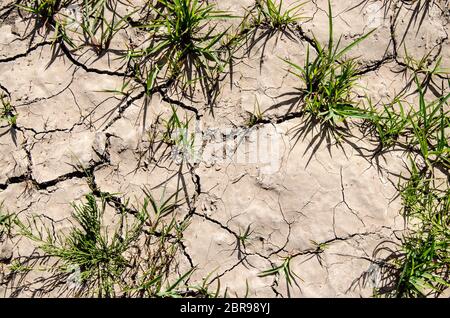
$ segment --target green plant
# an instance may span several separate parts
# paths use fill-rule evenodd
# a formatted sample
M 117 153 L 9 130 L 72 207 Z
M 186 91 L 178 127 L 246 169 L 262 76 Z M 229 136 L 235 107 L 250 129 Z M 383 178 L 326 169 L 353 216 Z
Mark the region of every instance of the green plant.
M 255 102 L 253 114 L 249 112 L 250 117 L 247 121 L 247 126 L 251 127 L 255 125 L 263 119 L 263 112 L 261 112 L 261 110 L 259 102 L 257 98 L 256 97 Z
M 144 205 L 144 209 L 147 210 L 147 205 L 150 204 L 152 208 L 152 212 L 156 217 L 156 221 L 163 217 L 167 216 L 172 213 L 181 202 L 178 198 L 179 191 L 175 192 L 171 195 L 165 198 L 165 188 L 162 194 L 160 200 L 156 200 L 149 189 L 146 187 L 144 187 L 143 191 L 147 198 Z
M 227 31 L 216 32 L 217 25 L 210 26 L 211 21 L 221 18 L 231 17 L 224 12 L 214 10 L 214 6 L 206 4 L 197 0 L 158 0 L 156 5 L 148 4 L 155 16 L 138 27 L 147 31 L 151 39 L 147 48 L 140 50 L 129 50 L 127 58 L 134 62 L 137 78 L 152 88 L 159 73 L 164 70 L 163 77 L 180 83 L 183 91 L 190 87 L 199 81 L 206 85 L 208 80 L 216 77 L 223 69 L 225 61 L 221 57 L 219 42 Z
M 111 4 L 106 0 L 84 0 L 83 5 L 81 28 L 86 43 L 94 48 L 97 54 L 99 55 L 108 49 L 115 34 L 127 26 L 128 24 L 127 20 L 133 12 L 122 17 L 121 18 L 117 12 L 117 2 Z M 113 7 L 107 12 L 108 5 Z M 111 17 L 107 17 L 107 13 L 111 13 Z
M 238 239 L 239 243 L 237 243 L 241 245 L 245 248 L 247 243 L 250 238 L 250 237 L 254 231 L 254 230 L 251 229 L 251 225 L 248 225 L 245 229 L 245 231 L 242 231 L 240 228 L 239 231 Z
M 306 59 L 304 66 L 302 67 L 289 61 L 285 61 L 296 70 L 290 72 L 301 79 L 305 86 L 302 90 L 302 96 L 305 103 L 305 110 L 324 122 L 330 123 L 334 125 L 348 118 L 357 118 L 366 119 L 370 118 L 371 114 L 357 107 L 352 99 L 352 90 L 358 77 L 358 71 L 356 67 L 356 63 L 354 59 L 347 59 L 341 60 L 347 52 L 369 36 L 374 30 L 360 37 L 342 49 L 339 49 L 341 38 L 334 45 L 333 32 L 333 26 L 331 4 L 328 0 L 329 33 L 329 37 L 327 45 L 323 47 L 315 37 L 313 42 L 317 52 L 315 59 L 311 58 L 309 46 L 308 45 Z
M 22 273 L 31 271 L 34 268 L 31 266 L 26 266 L 20 263 L 21 262 L 17 260 L 13 260 L 9 266 L 9 270 L 13 273 Z
M 228 51 L 228 62 L 232 63 L 234 55 L 244 44 L 253 43 L 248 46 L 252 48 L 254 44 L 265 37 L 270 37 L 278 31 L 285 31 L 296 22 L 303 18 L 300 14 L 301 8 L 305 3 L 301 3 L 298 1 L 293 2 L 287 7 L 283 5 L 283 0 L 279 1 L 267 0 L 258 0 L 254 5 L 247 9 L 238 27 L 230 32 L 227 32 L 221 40 L 221 46 Z M 255 35 L 260 28 L 265 30 L 262 36 Z
M 49 228 L 39 218 L 35 217 L 26 226 L 23 222 L 19 224 L 23 235 L 35 241 L 40 243 L 40 248 L 47 256 L 54 257 L 63 262 L 59 269 L 65 272 L 69 272 L 78 267 L 80 271 L 79 283 L 92 290 L 100 297 L 109 297 L 115 295 L 115 286 L 122 284 L 120 279 L 128 265 L 128 262 L 124 255 L 137 240 L 142 233 L 144 223 L 148 217 L 144 212 L 138 215 L 134 223 L 130 226 L 126 220 L 125 211 L 120 212 L 119 227 L 113 231 L 112 236 L 104 227 L 103 218 L 107 203 L 106 197 L 102 197 L 99 204 L 93 194 L 87 194 L 85 202 L 78 205 L 73 204 L 74 211 L 73 216 L 78 226 L 72 228 L 68 235 L 62 234 L 54 235 Z
M 328 249 L 328 243 L 319 242 L 313 241 L 315 240 L 310 240 L 310 241 L 315 247 L 315 253 L 318 255 L 324 252 L 327 247 Z
M 183 297 L 180 295 L 181 291 L 177 289 L 183 283 L 189 278 L 195 269 L 196 268 L 192 268 L 192 269 L 188 271 L 177 279 L 174 283 L 171 284 L 166 288 L 164 290 L 159 287 L 157 292 L 156 293 L 157 297 L 170 298 L 178 298 Z
M 402 237 L 400 247 L 387 258 L 384 265 L 389 280 L 394 281 L 390 288 L 380 288 L 375 292 L 390 297 L 418 297 L 439 296 L 442 292 L 450 287 L 450 226 L 450 187 L 448 178 L 440 181 L 435 174 L 435 167 L 446 169 L 450 168 L 450 151 L 448 134 L 450 126 L 450 120 L 448 106 L 449 93 L 444 93 L 435 100 L 430 102 L 426 101 L 424 92 L 425 84 L 419 81 L 418 74 L 423 73 L 427 76 L 434 75 L 436 68 L 430 71 L 420 71 L 425 65 L 416 65 L 413 78 L 417 88 L 419 102 L 417 107 L 410 105 L 407 113 L 397 97 L 394 102 L 399 104 L 399 111 L 386 106 L 381 115 L 376 114 L 373 121 L 383 146 L 394 144 L 402 145 L 406 149 L 422 157 L 425 163 L 419 170 L 415 161 L 411 159 L 410 168 L 410 176 L 407 181 L 399 185 L 401 199 L 403 204 L 402 213 L 408 226 Z
M 190 121 L 192 119 L 188 119 L 186 115 L 184 120 L 180 120 L 178 115 L 177 110 L 172 104 L 171 106 L 172 113 L 168 120 L 164 120 L 164 124 L 165 130 L 163 134 L 163 140 L 169 144 L 174 145 L 188 145 L 192 144 L 193 140 L 191 140 L 193 137 L 191 133 L 190 138 L 188 136 L 188 132 Z
M 23 5 L 21 4 L 17 4 L 18 7 L 26 11 L 30 12 L 34 14 L 38 17 L 42 19 L 44 24 L 52 22 L 56 13 L 63 7 L 67 6 L 73 2 L 73 0 L 26 0 Z
M 262 25 L 267 27 L 271 29 L 283 29 L 302 18 L 302 17 L 299 13 L 302 6 L 306 3 L 300 3 L 297 1 L 291 4 L 288 8 L 284 8 L 283 4 L 283 0 L 276 1 L 270 0 L 260 0 L 256 2 L 257 15 L 253 17 L 253 25 Z
M 436 184 L 437 181 L 431 176 L 425 176 L 426 170 L 420 171 L 414 161 L 410 159 L 410 178 L 403 184 L 399 185 L 403 206 L 403 215 L 407 218 L 417 218 L 423 221 L 427 221 L 429 216 L 435 216 L 438 214 L 448 214 L 448 205 L 450 202 L 450 189 L 447 183 L 443 182 L 440 186 Z
M 400 187 L 400 192 L 404 208 L 403 213 L 409 224 L 409 230 L 402 239 L 402 244 L 398 256 L 391 260 L 397 271 L 397 277 L 395 286 L 390 296 L 401 297 L 424 297 L 433 294 L 437 295 L 450 286 L 450 280 L 449 276 L 450 270 L 450 225 L 450 188 L 447 180 L 442 185 L 436 185 L 436 179 L 432 177 L 425 177 L 417 168 L 415 164 L 411 159 L 411 175 L 408 181 Z
M 189 290 L 191 291 L 192 295 L 201 298 L 215 298 L 220 297 L 220 293 L 221 287 L 220 280 L 217 276 L 213 278 L 211 278 L 215 271 L 211 271 L 205 278 L 203 278 L 201 283 L 198 283 L 194 285 L 193 284 L 189 285 Z M 217 284 L 215 290 L 216 291 L 211 291 L 211 286 L 217 279 Z M 225 290 L 225 294 L 226 296 L 226 292 Z
M 296 278 L 301 279 L 298 275 L 291 270 L 291 266 L 290 264 L 294 256 L 288 256 L 283 259 L 283 261 L 279 266 L 275 266 L 270 269 L 264 271 L 259 274 L 258 276 L 263 277 L 273 275 L 279 276 L 277 275 L 283 274 L 285 277 L 288 286 L 292 286 L 292 283 L 295 283 L 297 286 Z
M 190 130 L 190 122 L 192 118 L 188 118 L 186 115 L 184 120 L 181 120 L 178 115 L 175 107 L 171 105 L 172 114 L 169 119 L 164 121 L 164 127 L 165 131 L 163 133 L 162 140 L 168 144 L 174 147 L 174 153 L 182 156 L 189 159 L 194 159 L 196 154 L 194 145 L 195 139 L 195 133 Z
M 61 12 L 61 9 L 66 7 L 73 3 L 73 0 L 26 0 L 22 3 L 17 3 L 18 8 L 23 10 L 32 14 L 36 17 L 36 27 L 41 27 L 43 26 L 49 29 L 53 29 L 55 35 L 53 43 L 60 39 L 64 40 L 68 44 L 73 47 L 75 47 L 74 43 L 69 37 L 66 32 L 65 28 L 65 24 L 60 18 L 66 18 Z M 59 19 L 57 15 L 61 15 Z
M 448 69 L 441 68 L 442 60 L 442 56 L 438 57 L 434 62 L 431 62 L 431 58 L 432 50 L 425 54 L 420 60 L 416 59 L 409 54 L 405 44 L 404 49 L 404 58 L 403 58 L 405 66 L 409 69 L 413 71 L 415 75 L 419 74 L 423 74 L 429 77 L 437 75 L 446 75 L 450 73 Z
M 178 249 L 178 243 L 182 238 L 182 234 L 188 225 L 188 222 L 183 222 L 179 224 L 173 219 L 167 224 L 161 224 L 160 220 L 152 226 L 149 234 L 153 236 L 153 240 L 148 236 L 145 244 L 149 246 L 143 255 L 139 255 L 138 260 L 133 262 L 135 268 L 131 268 L 128 274 L 137 276 L 136 281 L 132 283 L 128 283 L 124 289 L 127 295 L 134 297 L 169 297 L 173 298 L 180 297 L 183 293 L 182 287 L 186 288 L 185 283 L 195 269 L 191 269 L 179 277 L 173 282 L 170 281 L 170 274 L 173 270 L 173 265 Z
M 14 108 L 11 104 L 9 98 L 0 93 L 0 101 L 1 105 L 0 114 L 0 118 L 1 120 L 5 120 L 10 126 L 15 126 L 16 124 L 17 119 L 17 115 Z
M 236 237 L 236 241 L 234 249 L 237 253 L 238 260 L 239 259 L 243 259 L 248 242 L 250 245 L 250 240 L 252 235 L 254 231 L 255 230 L 251 229 L 251 224 L 249 224 L 245 229 L 239 228 L 239 233 Z
M 406 113 L 402 102 L 400 98 L 396 98 L 392 103 L 387 104 L 383 104 L 383 110 L 379 113 L 369 100 L 370 111 L 373 115 L 371 118 L 371 122 L 374 126 L 381 144 L 385 148 L 394 145 L 409 126 L 409 120 L 410 110 Z M 399 110 L 394 109 L 396 105 Z
M 443 164 L 450 169 L 450 149 L 448 131 L 450 127 L 450 114 L 449 110 L 444 108 L 447 102 L 450 97 L 450 93 L 441 96 L 433 102 L 426 103 L 423 90 L 416 76 L 415 79 L 419 94 L 419 110 L 412 113 L 409 117 L 409 121 L 413 131 L 412 145 L 418 145 L 421 154 L 428 166 L 432 166 L 431 159 L 434 163 L 438 162 Z
M 449 141 L 450 113 L 448 109 L 448 101 L 450 97 L 450 93 L 442 95 L 433 101 L 426 101 L 423 86 L 415 74 L 414 79 L 419 97 L 419 104 L 417 108 L 410 104 L 402 101 L 400 97 L 396 97 L 392 103 L 383 105 L 383 110 L 379 111 L 373 106 L 369 99 L 369 111 L 372 115 L 369 121 L 372 124 L 376 131 L 382 147 L 386 148 L 395 144 L 403 146 L 406 149 L 418 152 L 423 158 L 429 168 L 436 164 L 440 164 L 450 169 L 450 148 Z M 408 109 L 404 106 L 407 105 Z
M 141 209 L 134 214 L 130 216 L 127 202 L 118 208 L 118 224 L 112 229 L 104 224 L 104 213 L 108 202 L 115 202 L 109 194 L 104 194 L 98 199 L 91 194 L 86 195 L 86 201 L 79 204 L 73 204 L 74 211 L 73 216 L 77 224 L 67 234 L 56 233 L 44 222 L 42 217 L 35 217 L 28 219 L 26 223 L 18 221 L 21 234 L 38 243 L 45 256 L 55 258 L 58 262 L 57 271 L 67 273 L 79 268 L 79 276 L 80 292 L 105 297 L 117 296 L 117 294 L 166 297 L 170 293 L 175 293 L 174 288 L 181 282 L 183 277 L 175 285 L 166 283 L 168 279 L 178 248 L 178 243 L 188 223 L 184 222 L 179 223 L 168 215 L 176 208 L 177 201 L 173 201 L 174 194 L 159 204 L 146 190 L 147 196 Z M 136 277 L 131 282 L 128 277 Z M 142 247 L 134 250 L 138 245 Z
M 413 234 L 403 239 L 402 244 L 402 249 L 403 254 L 402 258 L 397 260 L 400 267 L 401 271 L 396 290 L 396 297 L 424 297 L 433 293 L 438 293 L 450 286 L 450 281 L 446 272 L 449 272 L 448 263 L 449 244 L 448 233 L 444 233 L 434 230 L 430 233 L 426 233 L 422 232 Z

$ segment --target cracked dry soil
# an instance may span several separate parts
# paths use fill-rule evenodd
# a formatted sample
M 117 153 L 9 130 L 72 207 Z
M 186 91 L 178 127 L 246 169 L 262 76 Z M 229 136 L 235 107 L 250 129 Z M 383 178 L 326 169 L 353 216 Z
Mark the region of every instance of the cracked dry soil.
M 289 97 L 298 85 L 298 79 L 289 72 L 281 58 L 303 63 L 312 33 L 321 41 L 326 41 L 328 34 L 327 2 L 323 0 L 309 1 L 301 11 L 306 18 L 299 21 L 288 35 L 282 32 L 260 37 L 252 48 L 239 56 L 232 70 L 228 69 L 219 84 L 220 95 L 212 102 L 197 92 L 195 98 L 189 99 L 162 84 L 146 95 L 144 88 L 137 89 L 125 97 L 106 91 L 119 89 L 130 75 L 126 65 L 118 58 L 129 46 L 142 40 L 137 30 L 129 26 L 117 33 L 107 53 L 98 57 L 92 49 L 73 51 L 63 44 L 52 44 L 51 34 L 42 28 L 34 32 L 28 20 L 11 9 L 12 0 L 0 0 L 0 89 L 8 95 L 18 114 L 14 128 L 2 123 L 0 130 L 0 200 L 6 209 L 24 218 L 37 214 L 52 220 L 55 230 L 65 230 L 73 212 L 70 203 L 79 201 L 89 192 L 114 194 L 108 203 L 114 208 L 123 204 L 126 196 L 136 206 L 144 197 L 143 188 L 151 189 L 156 197 L 179 191 L 184 199 L 175 212 L 190 223 L 182 236 L 175 273 L 196 268 L 189 280 L 197 283 L 212 273 L 212 286 L 218 283 L 232 295 L 259 297 L 370 297 L 382 283 L 375 267 L 382 256 L 375 253 L 379 244 L 398 243 L 405 226 L 397 187 L 400 176 L 408 175 L 406 151 L 400 150 L 378 154 L 376 141 L 362 134 L 356 126 L 349 125 L 350 134 L 339 142 L 322 134 L 319 126 L 309 126 L 302 114 L 294 112 Z M 389 100 L 404 89 L 412 101 L 418 98 L 405 75 L 404 50 L 418 58 L 431 51 L 430 62 L 442 55 L 443 68 L 450 66 L 449 21 L 448 2 L 437 0 L 423 16 L 417 17 L 413 1 L 376 1 L 347 0 L 333 1 L 335 37 L 342 33 L 343 44 L 375 28 L 374 34 L 348 54 L 357 57 L 361 76 L 357 88 L 361 99 L 366 95 L 375 100 Z M 171 105 L 203 128 L 222 132 L 204 140 L 201 148 L 216 160 L 191 163 L 174 159 L 170 146 L 155 142 L 150 132 L 162 133 L 161 123 L 171 115 Z M 276 139 L 277 166 L 269 172 L 264 165 L 233 160 L 219 160 L 230 143 L 224 141 L 225 132 L 243 129 L 255 105 L 256 99 L 265 118 L 232 143 L 230 153 L 248 155 L 261 137 Z M 0 282 L 1 297 L 59 296 L 59 289 L 43 292 L 46 269 L 31 271 L 21 280 Z M 11 260 L 36 254 L 36 247 L 27 239 L 14 237 L 1 242 L 1 276 L 7 276 Z M 281 263 L 287 257 L 292 257 L 291 269 L 298 277 L 297 284 L 289 286 L 283 276 L 260 276 L 261 272 Z M 249 0 L 215 1 L 219 8 L 237 15 L 254 2 Z M 128 7 L 120 3 L 118 9 L 126 13 L 143 6 L 144 1 L 135 0 Z M 448 90 L 448 80 L 444 76 L 436 78 L 437 86 Z M 249 238 L 243 244 L 242 235 L 250 225 Z M 115 213 L 106 216 L 114 225 Z M 223 21 L 225 26 L 236 21 Z

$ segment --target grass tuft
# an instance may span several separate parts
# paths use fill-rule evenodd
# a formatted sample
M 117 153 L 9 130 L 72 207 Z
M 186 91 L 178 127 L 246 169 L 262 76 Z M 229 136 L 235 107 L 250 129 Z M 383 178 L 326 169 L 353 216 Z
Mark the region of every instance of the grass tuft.
M 53 30 L 55 36 L 53 40 L 53 44 L 60 40 L 60 39 L 64 41 L 72 47 L 76 47 L 73 42 L 66 33 L 64 19 L 68 18 L 60 11 L 73 3 L 73 0 L 24 0 L 26 1 L 17 4 L 17 7 L 22 10 L 30 13 L 35 17 L 36 21 L 35 27 L 39 29 L 39 28 L 43 27 L 48 30 Z M 59 14 L 60 18 L 57 18 Z
M 333 37 L 333 26 L 331 4 L 329 0 L 328 4 L 329 28 L 329 39 L 326 46 L 322 46 L 318 40 L 314 37 L 314 43 L 317 53 L 315 58 L 311 57 L 309 45 L 307 49 L 306 61 L 303 67 L 289 61 L 285 61 L 295 70 L 290 72 L 298 77 L 303 83 L 302 96 L 305 103 L 305 111 L 313 115 L 322 122 L 329 123 L 335 125 L 340 122 L 344 121 L 348 118 L 354 118 L 367 119 L 372 116 L 363 109 L 359 108 L 353 100 L 352 89 L 359 77 L 355 59 L 343 59 L 346 53 L 369 36 L 374 30 L 362 36 L 354 41 L 343 49 L 339 49 L 341 37 L 335 45 Z
M 398 96 L 392 104 L 384 105 L 383 111 L 379 112 L 370 104 L 370 112 L 374 115 L 369 119 L 376 131 L 383 148 L 389 147 L 395 144 L 400 145 L 407 149 L 414 151 L 420 154 L 429 168 L 438 164 L 443 165 L 446 169 L 450 169 L 450 147 L 449 142 L 450 112 L 448 109 L 448 101 L 450 97 L 450 93 L 443 95 L 432 101 L 426 101 L 423 87 L 416 76 L 414 79 L 419 97 L 419 106 L 415 107 L 403 101 Z
M 415 163 L 411 159 L 411 175 L 409 180 L 401 187 L 400 192 L 403 203 L 403 214 L 409 224 L 407 233 L 402 239 L 400 251 L 391 259 L 390 263 L 394 268 L 396 280 L 395 284 L 387 296 L 394 297 L 416 297 L 437 296 L 450 286 L 450 264 L 449 260 L 450 248 L 450 219 L 449 215 L 450 207 L 450 188 L 447 180 L 437 185 L 437 180 L 431 176 L 425 176 L 418 169 Z
M 121 18 L 117 12 L 118 2 L 110 2 L 106 0 L 84 0 L 83 3 L 82 18 L 82 22 L 80 23 L 81 31 L 85 43 L 93 48 L 97 55 L 100 55 L 108 49 L 114 36 L 121 30 L 125 28 L 128 24 L 127 20 L 133 12 Z M 106 17 L 109 12 L 112 17 Z
M 272 0 L 261 0 L 256 2 L 256 8 L 257 14 L 253 16 L 253 25 L 263 26 L 273 30 L 279 30 L 287 28 L 290 25 L 302 19 L 302 17 L 300 14 L 301 8 L 306 2 L 300 3 L 298 0 L 286 8 L 284 8 L 283 4 L 283 0 L 276 1 Z
M 0 107 L 1 105 L 0 112 L 0 119 L 6 121 L 9 126 L 13 127 L 16 125 L 17 117 L 18 116 L 8 97 L 0 93 Z
M 106 207 L 106 198 L 102 197 L 100 202 L 91 194 L 87 194 L 84 203 L 73 205 L 74 211 L 73 216 L 77 224 L 67 235 L 52 235 L 49 228 L 44 225 L 39 218 L 35 218 L 25 226 L 24 222 L 19 224 L 23 235 L 35 241 L 40 243 L 40 249 L 47 255 L 62 261 L 61 271 L 69 272 L 75 269 L 80 270 L 79 282 L 86 288 L 95 290 L 94 294 L 100 297 L 110 297 L 115 295 L 115 288 L 128 265 L 124 254 L 138 238 L 142 232 L 143 225 L 147 217 L 145 214 L 140 215 L 132 225 L 125 224 L 125 214 L 120 214 L 120 225 L 125 227 L 124 232 L 117 228 L 110 237 L 104 226 L 103 221 L 104 214 Z M 35 234 L 33 229 L 37 230 Z
M 184 92 L 191 89 L 199 82 L 205 87 L 209 87 L 208 81 L 218 76 L 225 66 L 225 60 L 221 58 L 220 41 L 227 31 L 218 31 L 217 24 L 213 24 L 214 20 L 232 17 L 224 12 L 215 10 L 214 6 L 195 0 L 158 0 L 155 5 L 149 5 L 153 17 L 142 23 L 139 28 L 145 31 L 150 37 L 149 43 L 146 48 L 138 50 L 130 50 L 127 57 L 131 60 L 139 80 L 147 84 L 149 88 L 153 87 L 158 76 L 163 71 L 163 78 L 177 82 Z
M 177 287 L 188 275 L 184 275 L 174 283 L 169 283 L 169 275 L 173 269 L 173 262 L 178 249 L 178 243 L 187 225 L 186 221 L 180 223 L 170 216 L 176 206 L 172 196 L 160 203 L 146 192 L 147 196 L 141 210 L 131 215 L 126 203 L 122 206 L 116 206 L 116 225 L 108 227 L 105 223 L 105 211 L 111 198 L 103 193 L 99 199 L 92 194 L 86 195 L 84 201 L 78 204 L 73 204 L 73 217 L 76 223 L 68 232 L 55 233 L 54 227 L 45 224 L 45 219 L 37 216 L 24 222 L 17 222 L 22 235 L 38 243 L 45 256 L 56 260 L 58 265 L 53 268 L 58 272 L 66 274 L 68 280 L 75 280 L 77 286 L 76 291 L 77 295 L 92 295 L 100 297 L 135 296 L 165 297 L 174 296 L 178 293 Z

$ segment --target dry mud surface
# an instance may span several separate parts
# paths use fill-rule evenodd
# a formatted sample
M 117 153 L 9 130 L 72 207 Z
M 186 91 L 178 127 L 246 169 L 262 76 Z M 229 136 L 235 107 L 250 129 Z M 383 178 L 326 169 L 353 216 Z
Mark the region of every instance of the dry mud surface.
M 354 127 L 344 140 L 337 141 L 293 111 L 289 95 L 298 85 L 298 79 L 290 73 L 281 58 L 303 63 L 306 53 L 307 39 L 313 34 L 321 41 L 326 41 L 328 34 L 327 1 L 319 0 L 307 3 L 302 13 L 305 17 L 291 33 L 262 34 L 219 83 L 220 95 L 211 103 L 199 91 L 192 101 L 174 91 L 163 89 L 147 97 L 140 88 L 125 98 L 107 91 L 122 88 L 126 68 L 118 57 L 131 44 L 142 40 L 132 27 L 116 34 L 109 53 L 99 57 L 89 48 L 76 52 L 52 46 L 51 35 L 40 29 L 30 37 L 32 25 L 16 13 L 3 14 L 0 24 L 0 83 L 18 112 L 16 129 L 3 124 L 0 131 L 0 199 L 6 209 L 22 216 L 44 215 L 63 230 L 73 210 L 71 204 L 80 200 L 96 186 L 96 190 L 130 198 L 131 204 L 138 204 L 144 196 L 143 188 L 152 189 L 155 197 L 178 191 L 184 199 L 175 212 L 182 218 L 189 218 L 190 224 L 184 232 L 176 266 L 180 272 L 196 267 L 189 280 L 198 282 L 209 275 L 232 295 L 260 297 L 368 297 L 384 283 L 377 271 L 377 247 L 388 242 L 397 243 L 404 226 L 397 186 L 400 176 L 407 174 L 405 153 L 399 149 L 377 155 L 377 144 Z M 405 46 L 409 54 L 418 58 L 431 51 L 430 60 L 441 54 L 443 66 L 449 66 L 449 20 L 448 3 L 435 1 L 426 12 L 416 13 L 414 1 L 376 1 L 346 0 L 333 2 L 335 36 L 342 34 L 343 44 L 375 28 L 373 35 L 348 54 L 359 58 L 361 73 L 358 89 L 375 100 L 390 99 L 411 85 L 401 62 Z M 177 159 L 169 145 L 155 145 L 148 132 L 161 130 L 161 119 L 170 117 L 171 104 L 176 106 L 181 117 L 187 116 L 201 129 L 203 158 L 189 162 Z M 42 292 L 42 280 L 46 275 L 45 270 L 35 270 L 21 280 L 0 285 L 1 296 L 56 296 L 59 290 Z M 8 260 L 37 253 L 33 243 L 25 239 L 11 239 L 0 244 L 3 272 L 7 272 Z M 287 257 L 291 257 L 291 270 L 298 276 L 296 284 L 288 285 L 283 275 L 261 277 L 260 273 L 282 263 Z M 217 1 L 219 7 L 238 16 L 252 1 Z M 249 113 L 254 111 L 256 100 L 266 121 L 246 129 Z M 251 232 L 244 244 L 240 238 L 250 225 Z M 2 0 L 0 7 L 5 8 L 14 1 Z M 143 1 L 131 1 L 135 7 L 142 6 Z M 132 6 L 121 6 L 119 10 L 132 10 Z M 231 19 L 222 23 L 226 26 L 236 22 Z M 107 217 L 114 224 L 114 212 Z M 441 87 L 449 84 L 442 78 Z

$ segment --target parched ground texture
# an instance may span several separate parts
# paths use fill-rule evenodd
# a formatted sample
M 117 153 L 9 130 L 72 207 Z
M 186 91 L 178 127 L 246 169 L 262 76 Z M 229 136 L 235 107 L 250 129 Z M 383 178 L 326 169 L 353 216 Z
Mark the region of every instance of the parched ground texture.
M 138 31 L 130 26 L 116 34 L 107 54 L 98 57 L 92 49 L 74 52 L 52 45 L 51 36 L 42 28 L 33 33 L 30 22 L 8 8 L 13 0 L 2 0 L 0 6 L 0 88 L 7 93 L 18 114 L 16 128 L 12 129 L 2 122 L 0 133 L 0 200 L 6 209 L 22 216 L 44 215 L 62 228 L 73 211 L 70 203 L 78 201 L 93 189 L 129 198 L 132 204 L 139 204 L 144 196 L 143 188 L 152 189 L 155 197 L 180 191 L 185 199 L 176 212 L 191 221 L 184 233 L 178 261 L 180 272 L 196 267 L 189 281 L 200 281 L 209 275 L 232 295 L 259 297 L 371 297 L 375 288 L 383 284 L 376 265 L 379 245 L 398 243 L 405 225 L 400 212 L 401 204 L 397 187 L 400 177 L 408 174 L 406 154 L 400 149 L 377 155 L 377 142 L 351 126 L 351 133 L 341 141 L 329 136 L 291 109 L 290 95 L 300 83 L 281 59 L 288 59 L 302 65 L 309 40 L 313 34 L 324 43 L 328 36 L 327 2 L 323 0 L 309 1 L 302 10 L 304 17 L 288 32 L 261 34 L 220 80 L 219 95 L 213 102 L 198 93 L 195 99 L 188 99 L 169 89 L 162 89 L 147 97 L 141 88 L 124 97 L 109 91 L 121 89 L 127 70 L 119 56 L 131 45 L 137 45 L 141 39 Z M 430 62 L 442 55 L 442 67 L 450 67 L 449 11 L 447 1 L 432 1 L 424 10 L 418 10 L 417 3 L 427 1 L 398 1 L 347 0 L 332 1 L 335 37 L 341 36 L 344 44 L 376 28 L 373 34 L 348 54 L 358 59 L 361 76 L 357 87 L 361 99 L 366 95 L 375 101 L 391 99 L 403 90 L 414 92 L 405 70 L 404 51 L 418 59 L 430 52 Z M 217 132 L 202 140 L 203 153 L 208 153 L 208 159 L 187 163 L 176 159 L 168 146 L 155 147 L 150 131 L 162 131 L 161 121 L 171 115 L 171 105 L 176 105 L 180 117 L 187 116 L 204 131 Z M 35 270 L 21 281 L 0 285 L 1 296 L 40 296 L 42 270 Z M 12 239 L 0 243 L 2 267 L 6 274 L 9 260 L 35 253 L 33 243 L 25 239 Z M 297 276 L 296 284 L 288 285 L 283 275 L 259 275 L 264 271 L 282 263 L 289 256 L 291 269 Z M 218 7 L 238 16 L 254 2 L 249 0 L 216 1 Z M 275 165 L 269 167 L 265 149 L 258 150 L 258 161 L 250 159 L 263 138 L 274 141 L 271 154 L 276 154 Z M 249 114 L 255 110 L 256 103 L 264 115 L 265 121 L 246 130 Z M 145 3 L 137 0 L 126 6 L 120 3 L 119 10 L 129 13 Z M 448 81 L 443 77 L 436 87 L 448 87 Z M 225 158 L 230 154 L 241 154 L 240 160 Z M 250 235 L 244 242 L 240 239 L 248 227 Z M 237 135 L 231 144 L 227 134 Z M 231 25 L 237 22 L 232 19 L 222 24 Z M 55 296 L 56 290 L 45 295 Z

